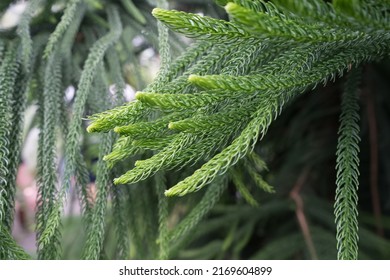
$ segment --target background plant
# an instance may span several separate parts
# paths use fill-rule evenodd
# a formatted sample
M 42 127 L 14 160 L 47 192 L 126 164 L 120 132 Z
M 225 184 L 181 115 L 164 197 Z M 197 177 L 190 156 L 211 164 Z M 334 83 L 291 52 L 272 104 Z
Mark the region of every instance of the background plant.
M 1 187 L 1 258 L 9 259 L 30 257 L 14 242 L 10 232 L 13 220 L 16 170 L 19 164 L 22 112 L 29 103 L 36 101 L 39 107 L 37 119 L 40 129 L 37 178 L 39 187 L 36 220 L 37 257 L 41 259 L 68 258 L 251 258 L 388 258 L 389 242 L 385 239 L 388 222 L 382 215 L 388 204 L 377 193 L 386 194 L 386 176 L 378 171 L 386 168 L 386 160 L 377 162 L 379 150 L 387 151 L 385 130 L 387 115 L 386 80 L 389 45 L 389 2 L 368 0 L 323 2 L 313 0 L 299 1 L 217 1 L 218 6 L 205 1 L 194 7 L 208 16 L 170 10 L 166 1 L 70 1 L 65 5 L 55 1 L 30 0 L 17 28 L 3 31 L 0 77 L 1 85 Z M 148 85 L 139 69 L 138 52 L 151 46 L 160 51 L 161 66 L 157 77 Z M 77 219 L 63 220 L 63 210 L 75 188 L 82 210 L 82 226 Z M 123 93 L 127 83 L 141 91 L 136 94 L 136 100 L 123 104 Z M 67 102 L 62 97 L 70 84 L 76 88 L 75 99 Z M 64 142 L 64 161 L 58 164 L 56 146 L 62 138 Z M 76 237 L 81 251 L 70 252 L 68 235 Z M 166 28 L 193 39 L 187 49 L 182 38 Z M 89 187 L 90 174 L 96 174 L 96 189 Z M 101 134 L 84 134 L 87 123 L 89 132 L 105 132 Z M 59 5 L 59 12 L 50 12 L 54 4 Z M 152 11 L 158 23 L 149 14 L 154 6 L 161 7 Z M 183 9 L 192 1 L 180 1 Z M 363 214 L 358 221 L 358 204 Z M 140 45 L 135 46 L 133 39 L 139 39 Z M 366 198 L 372 197 L 372 207 Z

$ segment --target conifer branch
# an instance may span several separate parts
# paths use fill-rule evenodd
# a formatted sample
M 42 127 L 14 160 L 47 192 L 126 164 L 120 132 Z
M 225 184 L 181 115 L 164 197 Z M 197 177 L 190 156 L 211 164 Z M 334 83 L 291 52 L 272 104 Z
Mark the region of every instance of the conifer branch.
M 6 180 L 8 183 L 8 213 L 5 215 L 8 216 L 8 228 L 10 228 L 13 223 L 15 203 L 15 197 L 17 188 L 16 181 L 17 173 L 20 162 L 20 158 L 22 143 L 22 136 L 24 116 L 24 111 L 26 107 L 27 99 L 27 92 L 26 92 L 29 79 L 28 75 L 25 73 L 19 73 L 15 84 L 15 88 L 13 94 L 11 102 L 11 107 L 12 111 L 11 122 L 13 124 L 13 128 L 10 132 L 9 137 L 9 144 L 8 148 L 9 152 L 8 170 L 9 170 Z
M 173 30 L 181 33 L 188 37 L 192 38 L 213 39 L 211 40 L 222 39 L 229 39 L 241 37 L 251 37 L 250 34 L 229 22 L 208 17 L 176 11 L 167 11 L 159 8 L 155 8 L 152 13 L 156 18 Z
M 58 244 L 52 246 L 48 246 L 50 237 L 46 236 L 42 236 L 47 227 L 48 219 L 52 212 L 55 203 L 55 199 L 57 191 L 56 152 L 56 126 L 59 120 L 59 116 L 57 107 L 61 100 L 62 88 L 61 59 L 58 52 L 54 52 L 50 57 L 46 66 L 45 72 L 43 100 L 43 115 L 40 135 L 42 146 L 40 149 L 39 157 L 40 165 L 38 185 L 39 186 L 36 217 L 37 221 L 37 241 L 39 250 L 38 255 L 40 259 L 52 259 L 56 254 L 56 249 Z M 55 224 L 59 223 L 57 218 Z M 50 235 L 55 235 L 52 231 Z M 41 241 L 44 237 L 45 242 Z M 42 147 L 49 147 L 45 149 Z
M 191 211 L 175 228 L 170 234 L 170 243 L 174 244 L 181 240 L 179 239 L 184 239 L 210 211 L 220 199 L 228 185 L 226 181 L 219 178 L 213 182 L 209 189 L 208 188 L 200 201 Z
M 165 174 L 161 172 L 157 174 L 155 178 L 156 182 L 156 188 L 158 203 L 159 228 L 158 233 L 159 231 L 157 242 L 159 245 L 159 254 L 158 258 L 164 260 L 169 258 L 169 252 L 170 248 L 168 232 L 168 218 L 169 214 L 168 209 L 168 200 L 164 193 L 166 189 L 166 183 Z
M 209 41 L 199 41 L 201 42 L 196 42 L 188 48 L 186 52 L 185 52 L 179 57 L 173 61 L 170 67 L 168 67 L 164 73 L 159 72 L 156 78 L 151 84 L 146 87 L 145 92 L 156 92 L 156 90 L 161 88 L 164 85 L 170 82 L 192 66 L 193 66 L 194 62 L 198 60 L 203 54 L 207 52 L 212 45 Z
M 212 134 L 218 128 L 230 137 L 234 135 L 238 137 L 227 147 L 216 145 L 224 150 L 206 163 L 194 174 L 166 192 L 170 195 L 177 194 L 182 195 L 200 188 L 214 179 L 217 174 L 223 173 L 247 153 L 257 140 L 257 136 L 264 134 L 273 118 L 278 115 L 286 102 L 298 94 L 343 74 L 351 66 L 382 58 L 388 51 L 387 43 L 390 37 L 380 30 L 372 31 L 356 29 L 346 16 L 340 15 L 328 5 L 316 4 L 310 0 L 302 4 L 302 8 L 291 5 L 292 13 L 287 11 L 285 2 L 275 5 L 271 3 L 239 0 L 228 3 L 222 1 L 232 20 L 228 22 L 177 11 L 166 11 L 158 8 L 153 11 L 154 16 L 172 29 L 188 36 L 218 42 L 212 49 L 202 54 L 192 66 L 183 71 L 175 73 L 176 78 L 165 78 L 165 85 L 157 86 L 163 79 L 164 73 L 157 78 L 157 83 L 143 92 L 137 93 L 137 106 L 144 106 L 149 110 L 161 110 L 168 114 L 157 121 L 153 120 L 149 125 L 145 123 L 145 133 L 151 135 L 155 129 L 164 134 L 163 126 L 170 117 L 181 116 L 178 120 L 169 121 L 168 128 L 175 134 L 167 136 L 163 135 L 159 145 L 156 138 L 149 140 L 141 138 L 131 141 L 131 137 L 140 137 L 143 123 L 130 122 L 130 125 L 125 125 L 126 120 L 110 124 L 109 117 L 115 115 L 108 111 L 106 115 L 92 116 L 91 132 L 97 125 L 111 129 L 119 124 L 115 131 L 123 135 L 133 135 L 127 139 L 129 144 L 162 151 L 150 159 L 137 163 L 135 169 L 116 179 L 115 183 L 136 182 L 146 178 L 159 170 L 172 168 L 176 162 L 187 163 L 192 160 L 184 157 L 194 144 L 190 142 L 172 150 L 172 145 L 186 134 L 209 135 L 198 138 L 214 142 Z M 316 23 L 309 18 L 309 9 L 328 10 L 337 21 Z M 249 167 L 251 175 L 260 187 L 271 193 L 273 189 Z M 267 109 L 259 115 L 250 110 L 252 104 Z M 182 116 L 191 108 L 198 108 L 199 113 L 187 118 Z M 248 128 L 232 131 L 227 127 L 232 126 L 242 127 L 246 124 L 253 125 L 253 130 Z M 266 54 L 273 53 L 273 44 L 277 44 L 277 51 L 264 61 L 260 49 Z M 238 106 L 239 102 L 248 102 L 247 112 Z M 300 12 L 306 15 L 304 19 L 299 19 L 293 12 Z M 177 161 L 167 160 L 171 152 L 177 156 Z M 229 48 L 222 46 L 225 40 L 232 44 Z M 199 155 L 191 154 L 194 160 L 203 157 Z M 295 46 L 294 41 L 305 42 Z M 202 91 L 192 85 L 202 87 Z M 264 43 L 257 38 L 264 38 Z M 206 154 L 213 154 L 209 149 Z
M 229 167 L 235 164 L 240 159 L 253 149 L 254 144 L 257 142 L 260 132 L 265 133 L 270 123 L 269 118 L 269 112 L 265 113 L 263 108 L 255 113 L 255 116 L 247 126 L 241 133 L 232 143 L 231 145 L 226 148 L 206 163 L 193 174 L 166 191 L 166 195 L 169 196 L 177 195 L 181 196 L 194 191 L 198 190 L 215 179 L 216 176 L 225 173 Z
M 111 189 L 111 194 L 113 206 L 113 212 L 114 220 L 116 227 L 117 242 L 116 249 L 118 259 L 125 259 L 129 258 L 130 242 L 130 233 L 128 229 L 129 225 L 129 217 L 126 216 L 127 211 L 126 207 L 127 207 L 126 191 L 120 186 L 113 185 Z
M 7 229 L 1 225 L 0 226 L 0 238 L 1 242 L 0 249 L 0 260 L 30 260 L 31 256 L 26 253 L 15 241 Z
M 101 158 L 110 151 L 112 147 L 113 137 L 112 133 L 103 134 L 100 146 L 100 159 L 98 163 L 97 172 L 96 184 L 97 190 L 97 196 L 90 221 L 90 225 L 88 229 L 85 246 L 83 254 L 83 259 L 94 260 L 99 259 L 102 250 L 102 246 L 104 238 L 105 228 L 104 230 L 107 206 L 107 199 L 109 192 L 109 169 L 106 164 Z
M 65 185 L 69 185 L 69 181 L 71 174 L 73 174 L 75 166 L 75 156 L 77 152 L 77 143 L 78 143 L 81 126 L 81 119 L 83 115 L 85 104 L 89 93 L 91 89 L 93 80 L 95 75 L 94 74 L 99 64 L 102 60 L 106 51 L 112 45 L 119 39 L 122 31 L 122 27 L 118 12 L 114 7 L 110 7 L 108 11 L 109 20 L 111 25 L 111 28 L 109 33 L 94 44 L 85 63 L 83 71 L 81 75 L 74 107 L 73 114 L 67 138 L 66 152 L 68 159 L 65 175 Z M 64 189 L 69 189 L 69 187 L 65 187 Z
M 358 258 L 358 224 L 357 217 L 358 213 L 357 206 L 358 200 L 357 191 L 359 184 L 359 146 L 360 138 L 359 133 L 360 129 L 358 123 L 360 117 L 358 113 L 359 108 L 357 92 L 361 74 L 359 69 L 354 69 L 350 74 L 346 83 L 342 101 L 342 110 L 340 118 L 339 139 L 337 149 L 337 180 L 336 199 L 334 207 L 337 230 L 337 239 L 338 259 L 350 260 Z
M 10 143 L 10 137 L 13 133 L 11 131 L 13 125 L 11 122 L 13 118 L 12 101 L 15 93 L 14 92 L 18 87 L 17 83 L 20 67 L 20 63 L 17 57 L 17 48 L 15 48 L 15 44 L 9 44 L 3 60 L 0 67 L 0 150 L 0 226 L 7 230 L 11 230 L 12 226 L 13 208 L 13 201 L 16 188 L 14 182 L 9 182 L 11 172 L 10 167 L 15 164 L 10 161 L 17 160 L 12 157 L 12 148 L 9 146 L 16 143 Z
M 141 13 L 131 0 L 121 0 L 121 2 L 124 7 L 129 14 L 136 20 L 141 24 L 143 24 L 143 25 L 147 23 L 147 21 L 143 14 Z
M 169 255 L 168 223 L 169 210 L 168 209 L 168 200 L 164 193 L 166 190 L 166 182 L 165 175 L 162 171 L 155 176 L 156 184 L 156 193 L 158 201 L 158 218 L 159 222 L 158 235 L 157 243 L 159 244 L 159 259 L 168 259 Z M 170 47 L 168 42 L 169 40 L 169 32 L 168 28 L 164 26 L 161 22 L 158 22 L 159 50 L 161 61 L 160 70 L 159 68 L 160 75 L 164 75 L 168 71 L 171 60 Z M 165 0 L 157 0 L 158 7 L 168 9 L 168 2 Z
M 74 110 L 74 115 L 70 124 L 67 140 L 66 151 L 68 156 L 65 168 L 64 180 L 64 184 L 60 192 L 56 198 L 55 206 L 51 207 L 51 209 L 45 229 L 46 234 L 39 238 L 45 241 L 52 237 L 55 243 L 48 252 L 51 254 L 49 257 L 43 256 L 43 258 L 54 258 L 58 257 L 57 247 L 59 234 L 60 218 L 66 194 L 70 187 L 70 178 L 76 170 L 77 161 L 77 146 L 79 138 L 79 134 L 81 125 L 81 117 L 83 113 L 86 100 L 91 87 L 92 82 L 94 78 L 94 72 L 102 59 L 107 49 L 118 40 L 121 33 L 121 24 L 118 13 L 114 7 L 111 7 L 108 11 L 109 20 L 111 24 L 111 31 L 104 37 L 97 41 L 90 53 L 85 64 L 83 72 L 80 79 L 78 90 L 78 95 L 76 99 Z M 99 214 L 104 211 L 104 207 L 99 211 Z M 105 150 L 106 154 L 112 148 Z M 42 245 L 48 245 L 47 240 Z
M 131 156 L 139 153 L 139 148 L 132 145 L 133 141 L 134 140 L 130 137 L 120 137 L 114 145 L 112 151 L 108 154 L 104 156 L 103 160 L 107 161 L 110 166 L 112 166 L 119 161 Z
M 43 54 L 46 59 L 52 53 L 54 48 L 57 43 L 66 32 L 68 27 L 70 26 L 77 12 L 77 9 L 82 9 L 80 6 L 81 0 L 72 0 L 68 2 L 68 3 L 60 22 L 57 25 L 55 30 L 51 35 L 49 39 Z
M 23 59 L 23 64 L 26 72 L 28 73 L 31 69 L 30 64 L 32 52 L 32 44 L 33 44 L 30 33 L 30 22 L 33 17 L 35 12 L 39 9 L 41 5 L 45 4 L 46 0 L 33 0 L 28 2 L 28 4 L 18 24 L 17 33 L 21 40 Z
M 271 37 L 282 37 L 299 41 L 327 42 L 349 40 L 357 39 L 364 34 L 360 32 L 349 30 L 349 31 L 332 28 L 327 28 L 323 25 L 318 25 L 311 23 L 306 23 L 289 18 L 277 11 L 271 12 L 256 12 L 250 9 L 245 8 L 237 4 L 232 3 L 228 3 L 225 7 L 228 14 L 233 18 L 235 22 L 242 24 L 243 26 L 259 36 L 264 33 Z M 269 5 L 264 3 L 263 5 Z
M 137 121 L 144 108 L 140 102 L 134 101 L 126 104 L 101 113 L 95 114 L 89 118 L 93 121 L 92 122 L 87 129 L 88 132 L 107 132 L 115 127 L 125 125 Z
M 115 139 L 113 131 L 102 136 L 99 148 L 99 159 L 97 164 L 96 179 L 95 186 L 96 184 L 96 198 L 89 220 L 89 224 L 87 233 L 86 242 L 83 254 L 83 259 L 99 259 L 103 250 L 103 243 L 105 231 L 107 208 L 109 191 L 111 187 L 110 176 L 110 169 L 108 164 L 102 158 L 111 150 Z M 97 96 L 101 101 L 101 105 L 97 109 L 100 111 L 105 109 L 118 100 L 119 91 L 117 91 L 112 99 L 107 96 L 108 85 L 108 81 L 105 81 L 104 76 L 105 71 L 101 64 L 101 76 L 96 76 L 95 81 Z
M 259 204 L 253 196 L 248 189 L 248 188 L 243 179 L 242 173 L 234 168 L 232 168 L 229 172 L 231 176 L 230 177 L 230 178 L 234 184 L 240 194 L 248 204 L 252 206 L 257 207 L 259 206 Z

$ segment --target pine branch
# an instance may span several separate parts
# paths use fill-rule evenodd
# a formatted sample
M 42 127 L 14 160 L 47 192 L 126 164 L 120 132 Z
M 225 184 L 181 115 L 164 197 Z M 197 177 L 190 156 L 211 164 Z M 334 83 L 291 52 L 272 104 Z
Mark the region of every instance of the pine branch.
M 165 111 L 181 111 L 177 114 L 171 114 L 170 117 L 173 121 L 176 118 L 173 116 L 179 116 L 184 114 L 188 111 L 194 108 L 202 108 L 222 100 L 226 98 L 226 95 L 217 90 L 214 95 L 212 91 L 202 93 L 198 94 L 181 94 L 183 95 L 165 93 L 165 94 L 154 93 L 144 92 L 137 92 L 136 95 L 137 100 L 154 109 L 159 109 Z M 115 128 L 116 133 L 126 133 L 130 130 L 124 126 Z M 130 129 L 138 124 L 134 124 L 129 127 Z
M 363 35 L 361 32 L 349 30 L 342 30 L 340 27 L 337 29 L 315 24 L 311 23 L 304 23 L 295 19 L 289 18 L 277 11 L 272 13 L 266 12 L 256 12 L 233 3 L 228 3 L 225 8 L 227 12 L 234 20 L 236 22 L 243 25 L 248 30 L 260 36 L 264 33 L 271 37 L 282 37 L 299 41 L 327 42 L 349 40 L 356 39 Z
M 103 135 L 99 149 L 100 153 L 97 171 L 97 177 L 96 181 L 97 191 L 97 196 L 90 221 L 91 223 L 88 229 L 86 242 L 83 254 L 83 259 L 94 260 L 99 259 L 102 249 L 103 242 L 104 238 L 105 228 L 104 230 L 107 206 L 107 199 L 109 192 L 109 169 L 105 162 L 101 158 L 110 151 L 112 147 L 113 137 L 112 133 L 108 133 Z
M 99 147 L 99 159 L 97 164 L 96 179 L 96 187 L 97 191 L 95 203 L 89 220 L 89 224 L 87 233 L 86 242 L 83 253 L 83 259 L 99 259 L 103 250 L 103 244 L 105 229 L 108 201 L 109 190 L 111 186 L 110 179 L 110 169 L 108 164 L 103 159 L 104 155 L 111 151 L 115 139 L 114 134 L 112 132 L 102 135 Z M 96 97 L 101 100 L 101 105 L 97 107 L 98 112 L 112 106 L 109 104 L 113 104 L 113 100 L 118 99 L 118 91 L 113 99 L 108 96 L 107 97 L 108 85 L 108 81 L 105 80 L 105 71 L 101 64 L 100 71 L 101 75 L 95 77 Z M 94 101 L 95 105 L 99 104 L 98 102 Z
M 20 161 L 20 157 L 22 145 L 22 137 L 24 116 L 24 112 L 26 107 L 27 99 L 27 87 L 29 80 L 29 76 L 24 73 L 20 73 L 15 83 L 15 87 L 11 101 L 12 115 L 10 120 L 13 125 L 13 129 L 10 131 L 9 138 L 9 144 L 8 148 L 9 152 L 8 170 L 9 170 L 6 180 L 8 183 L 8 203 L 9 207 L 7 215 L 9 221 L 8 225 L 10 229 L 13 222 L 15 203 L 15 197 L 17 188 L 16 183 L 17 172 L 19 167 Z
M 255 168 L 246 161 L 244 161 L 244 165 L 248 173 L 255 184 L 258 188 L 268 193 L 275 193 L 275 189 L 264 180 L 264 179 L 258 172 Z
M 218 39 L 223 40 L 230 40 L 236 38 L 244 37 L 248 38 L 252 37 L 251 34 L 229 22 L 208 17 L 198 16 L 200 15 L 186 13 L 177 11 L 167 11 L 159 8 L 155 8 L 152 13 L 156 18 L 165 24 L 171 29 L 181 33 L 190 38 L 198 38 L 216 40 Z
M 121 2 L 124 7 L 129 14 L 136 20 L 141 24 L 143 24 L 143 25 L 147 23 L 147 21 L 144 16 L 137 8 L 132 1 L 133 0 L 121 0 Z
M 164 173 L 158 173 L 155 178 L 158 204 L 159 227 L 157 243 L 159 244 L 159 254 L 158 259 L 165 260 L 169 258 L 169 252 L 170 248 L 169 244 L 168 227 L 168 214 L 169 216 L 168 207 L 168 200 L 164 193 L 166 189 L 166 181 Z
M 162 73 L 160 71 L 152 83 L 146 87 L 145 92 L 154 92 L 159 89 L 164 85 L 172 81 L 172 79 L 177 77 L 185 71 L 189 69 L 194 63 L 196 61 L 212 46 L 212 43 L 206 41 L 202 41 L 193 44 L 179 57 L 172 62 L 171 66 L 167 68 L 167 70 Z
M 72 0 L 68 2 L 68 3 L 60 22 L 57 25 L 55 30 L 51 35 L 45 48 L 43 56 L 47 59 L 53 51 L 58 42 L 65 33 L 66 33 L 67 29 L 71 24 L 74 19 L 78 9 L 82 9 L 80 3 L 83 1 L 79 0 Z
M 226 148 L 206 163 L 193 174 L 166 191 L 166 195 L 170 196 L 177 195 L 181 196 L 194 191 L 198 190 L 215 179 L 216 176 L 225 173 L 229 167 L 235 164 L 240 159 L 253 149 L 253 147 L 257 141 L 260 133 L 264 134 L 268 127 L 272 118 L 272 110 L 267 112 L 262 108 L 256 112 L 253 118 L 237 138 L 233 141 L 231 145 Z
M 88 95 L 90 91 L 97 67 L 102 60 L 106 51 L 112 45 L 119 39 L 122 28 L 118 13 L 114 7 L 110 7 L 108 14 L 111 25 L 111 29 L 109 33 L 94 44 L 89 54 L 84 66 L 84 69 L 81 75 L 74 107 L 73 114 L 67 138 L 66 153 L 68 157 L 65 173 L 65 184 L 64 189 L 69 190 L 69 179 L 75 169 L 75 157 L 77 150 L 78 143 L 81 126 L 81 117 L 83 116 L 84 108 Z
M 50 248 L 52 249 L 47 251 L 50 256 L 42 255 L 42 258 L 57 258 L 59 254 L 57 249 L 58 239 L 60 235 L 60 218 L 66 194 L 70 187 L 70 176 L 76 171 L 77 157 L 77 147 L 81 122 L 81 117 L 83 113 L 84 107 L 94 76 L 94 72 L 102 59 L 106 50 L 118 39 L 121 33 L 121 25 L 118 14 L 115 8 L 109 8 L 108 13 L 109 19 L 112 27 L 110 32 L 96 43 L 90 53 L 85 64 L 85 67 L 80 79 L 78 90 L 78 97 L 75 102 L 74 115 L 69 127 L 68 140 L 66 147 L 66 152 L 68 159 L 65 169 L 64 179 L 65 181 L 60 193 L 58 195 L 54 206 L 50 208 L 50 213 L 47 217 L 47 223 L 44 224 L 44 231 L 40 237 L 42 245 L 41 248 Z M 104 212 L 104 208 L 100 207 L 98 213 Z M 106 149 L 106 153 L 111 149 Z M 52 243 L 48 240 L 53 240 Z
M 12 227 L 13 208 L 14 202 L 13 202 L 16 189 L 14 182 L 10 182 L 8 181 L 14 168 L 9 168 L 16 164 L 11 161 L 17 161 L 12 155 L 13 150 L 10 146 L 16 143 L 10 143 L 10 136 L 12 136 L 12 124 L 11 122 L 13 118 L 12 102 L 15 88 L 19 87 L 15 84 L 18 79 L 20 65 L 17 56 L 17 49 L 14 44 L 9 44 L 0 68 L 0 151 L 0 226 L 10 231 Z
M 46 3 L 46 0 L 33 0 L 29 1 L 27 7 L 22 16 L 18 24 L 17 33 L 21 40 L 22 47 L 23 63 L 25 70 L 28 73 L 31 69 L 30 60 L 31 62 L 32 48 L 32 41 L 30 33 L 30 22 L 33 18 L 34 14 L 40 7 Z
M 195 142 L 195 138 L 187 135 L 177 135 L 165 149 L 159 153 L 146 160 L 138 161 L 135 164 L 135 168 L 116 179 L 114 181 L 115 184 L 123 184 L 134 183 L 145 179 L 157 173 L 161 169 L 168 166 L 174 159 L 175 154 L 186 146 L 191 144 Z
M 7 229 L 5 229 L 1 224 L 0 227 L 0 238 L 1 242 L 0 247 L 0 260 L 27 260 L 31 259 L 31 256 L 26 253 L 15 241 Z
M 255 199 L 248 189 L 248 188 L 243 179 L 242 173 L 234 168 L 232 168 L 229 172 L 231 176 L 230 177 L 230 178 L 236 187 L 238 191 L 240 194 L 249 205 L 256 207 L 260 206 L 259 205 L 258 201 Z
M 120 137 L 114 145 L 112 151 L 108 154 L 104 156 L 103 160 L 107 161 L 108 163 L 111 167 L 116 163 L 126 158 L 139 153 L 140 149 L 139 148 L 132 145 L 133 141 L 134 140 L 130 137 Z
M 90 196 L 92 195 L 90 187 L 89 188 L 90 176 L 89 171 L 84 160 L 80 153 L 76 159 L 76 180 L 75 185 L 76 183 L 76 189 L 78 193 L 84 221 L 87 231 L 89 226 L 92 213 L 92 206 L 93 198 Z
M 170 234 L 170 243 L 173 244 L 177 243 L 179 240 L 185 238 L 198 224 L 210 211 L 220 199 L 228 185 L 226 180 L 219 179 L 214 181 L 210 187 L 206 191 L 202 198 L 196 206 L 191 211 L 174 229 Z
M 45 73 L 43 99 L 43 115 L 40 136 L 40 142 L 45 149 L 41 148 L 38 158 L 41 166 L 38 176 L 38 185 L 39 189 L 38 194 L 36 220 L 37 218 L 37 230 L 38 258 L 43 259 L 53 259 L 57 255 L 56 248 L 59 248 L 58 244 L 52 244 L 48 245 L 50 237 L 42 236 L 47 227 L 48 219 L 52 212 L 54 207 L 57 190 L 56 153 L 56 125 L 59 120 L 58 110 L 57 107 L 60 102 L 60 98 L 62 91 L 61 59 L 57 51 L 50 56 L 46 66 Z M 43 245 L 42 238 L 46 240 Z
M 157 243 L 159 244 L 159 259 L 165 260 L 169 258 L 169 250 L 168 227 L 168 218 L 169 214 L 168 205 L 168 200 L 164 193 L 166 189 L 166 181 L 164 173 L 161 172 L 156 175 L 156 193 L 158 201 L 158 214 L 159 226 Z M 159 46 L 159 52 L 161 59 L 161 65 L 159 70 L 160 74 L 158 75 L 163 75 L 168 71 L 171 60 L 170 47 L 168 42 L 169 38 L 168 28 L 164 26 L 161 22 L 158 22 Z M 158 7 L 163 8 L 168 8 L 168 2 L 165 0 L 157 0 Z
M 129 144 L 162 151 L 149 159 L 138 162 L 134 169 L 116 179 L 114 183 L 130 183 L 145 179 L 161 170 L 171 169 L 176 163 L 185 164 L 192 161 L 184 155 L 195 145 L 192 141 L 202 141 L 207 138 L 210 143 L 215 143 L 214 131 L 218 129 L 232 137 L 236 133 L 237 138 L 228 146 L 212 145 L 214 149 L 223 148 L 222 152 L 218 153 L 191 176 L 166 192 L 167 195 L 182 195 L 199 189 L 225 171 L 251 150 L 259 135 L 264 135 L 272 119 L 279 114 L 285 103 L 298 94 L 343 74 L 344 70 L 351 66 L 382 58 L 388 51 L 387 43 L 389 39 L 385 32 L 354 29 L 345 16 L 334 16 L 345 23 L 337 25 L 324 22 L 317 24 L 310 20 L 299 18 L 270 3 L 262 2 L 235 1 L 225 7 L 232 20 L 229 22 L 176 11 L 165 11 L 157 8 L 153 12 L 154 16 L 175 31 L 181 32 L 187 36 L 214 41 L 215 46 L 196 60 L 194 64 L 175 78 L 169 78 L 167 83 L 158 87 L 154 84 L 153 93 L 137 93 L 138 105 L 169 112 L 185 113 L 190 107 L 199 109 L 199 113 L 189 118 L 184 117 L 169 123 L 168 128 L 174 132 L 181 132 L 176 136 L 164 136 L 158 144 L 157 139 L 139 139 L 132 142 L 127 138 Z M 123 120 L 115 130 L 120 133 L 129 135 L 141 129 L 141 123 L 124 126 L 126 120 L 118 118 Z M 248 169 L 258 185 L 268 191 L 273 191 L 253 169 Z M 89 129 L 93 129 L 97 120 L 101 127 L 111 122 L 98 116 Z M 160 124 L 158 119 L 149 125 L 145 125 L 145 134 L 154 133 L 150 129 Z M 264 57 L 271 53 L 271 57 L 264 63 L 262 59 L 256 60 L 261 49 L 265 53 Z M 194 162 L 202 157 L 202 151 L 191 155 Z M 186 135 L 201 135 L 189 141 L 182 142 Z M 229 126 L 243 127 L 248 124 L 245 129 L 230 130 Z M 306 9 L 313 7 L 306 2 L 302 7 Z M 200 92 L 193 85 L 200 87 L 208 92 Z M 277 51 L 272 52 L 273 44 L 277 44 Z M 116 117 L 110 111 L 105 117 Z M 169 118 L 170 113 L 160 122 L 164 125 L 165 118 Z M 257 40 L 264 37 L 265 44 Z M 226 47 L 223 42 L 230 42 L 230 46 Z M 176 160 L 172 160 L 171 154 L 176 155 Z M 327 9 L 319 4 L 318 9 Z M 115 126 L 110 124 L 109 130 Z M 259 111 L 254 115 L 255 108 Z M 295 42 L 305 42 L 297 45 Z M 243 101 L 246 106 L 240 106 Z M 207 154 L 213 153 L 207 149 Z M 187 93 L 182 96 L 176 94 Z M 258 67 L 261 62 L 264 66 Z
M 359 108 L 357 94 L 358 85 L 360 80 L 360 70 L 354 69 L 350 74 L 349 78 L 345 86 L 342 102 L 342 110 L 340 118 L 339 139 L 337 149 L 337 180 L 336 199 L 334 207 L 337 230 L 337 239 L 338 259 L 342 259 L 346 260 L 357 259 L 358 253 L 358 224 L 357 217 L 358 213 L 357 206 L 358 198 L 357 194 L 359 173 L 359 146 L 360 138 L 359 133 L 360 129 L 358 124 L 359 118 L 358 112 Z
M 143 213 L 144 210 L 141 199 L 140 191 L 144 192 L 144 189 L 140 190 L 140 186 L 134 186 L 134 185 L 130 188 L 123 188 L 123 186 L 118 186 L 123 190 L 126 195 L 126 199 L 128 203 L 126 203 L 126 208 L 127 208 L 125 213 L 128 218 L 127 220 L 129 223 L 129 230 L 131 241 L 131 252 L 133 253 L 132 257 L 139 259 L 143 259 L 146 255 L 148 250 L 144 250 L 144 237 L 143 235 L 144 231 L 142 227 L 146 226 L 147 222 L 146 224 L 143 220 L 149 218 L 145 215 L 141 216 L 135 214 L 138 213 Z M 142 222 L 141 224 L 137 223 L 141 218 Z
M 383 29 L 390 30 L 390 14 L 388 10 L 388 3 L 372 0 L 363 0 L 357 1 L 352 5 L 347 1 L 343 0 L 334 1 L 333 5 L 338 13 L 346 16 L 353 19 L 356 22 L 360 24 L 360 28 L 364 28 Z
M 126 104 L 101 113 L 96 114 L 90 117 L 92 123 L 88 126 L 87 131 L 90 132 L 107 132 L 117 126 L 120 126 L 135 122 L 139 119 L 143 112 L 144 108 L 140 102 L 134 101 Z
M 116 227 L 117 242 L 116 249 L 118 259 L 126 259 L 129 257 L 130 243 L 130 234 L 128 230 L 129 224 L 129 218 L 126 214 L 126 201 L 125 190 L 121 186 L 117 186 L 113 185 L 111 189 L 111 194 L 113 206 L 112 207 L 114 220 Z

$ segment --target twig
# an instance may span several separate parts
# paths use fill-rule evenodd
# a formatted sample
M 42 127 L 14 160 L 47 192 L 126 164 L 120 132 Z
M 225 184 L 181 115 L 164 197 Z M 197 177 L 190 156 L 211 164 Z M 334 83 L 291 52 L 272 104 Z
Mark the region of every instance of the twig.
M 304 170 L 298 178 L 294 186 L 290 192 L 290 196 L 295 203 L 296 204 L 296 208 L 295 212 L 307 247 L 310 253 L 312 259 L 318 259 L 316 251 L 312 238 L 306 217 L 304 213 L 304 204 L 302 199 L 300 195 L 300 191 L 304 184 L 307 179 L 309 172 L 309 168 L 305 168 Z
M 381 212 L 378 185 L 378 140 L 377 121 L 375 111 L 375 106 L 373 96 L 366 91 L 367 109 L 368 126 L 369 130 L 370 154 L 370 188 L 371 192 L 372 204 L 376 225 L 377 234 L 383 237 L 384 233 L 382 222 L 382 216 Z

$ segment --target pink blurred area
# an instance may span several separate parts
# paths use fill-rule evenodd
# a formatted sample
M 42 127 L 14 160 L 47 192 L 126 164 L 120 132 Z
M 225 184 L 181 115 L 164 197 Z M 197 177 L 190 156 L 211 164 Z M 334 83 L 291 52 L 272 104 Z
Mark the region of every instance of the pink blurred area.
M 34 225 L 34 221 L 36 206 L 36 200 L 38 191 L 34 175 L 25 163 L 21 163 L 18 170 L 16 182 L 17 186 L 16 198 L 15 207 L 15 213 L 13 231 L 13 235 L 16 240 L 27 252 L 32 253 L 36 251 L 35 238 Z
M 13 230 L 13 235 L 17 243 L 25 249 L 29 254 L 34 255 L 36 251 L 35 215 L 37 206 L 38 189 L 35 174 L 35 168 L 32 169 L 28 164 L 22 162 L 19 167 L 16 180 L 17 188 L 15 202 L 15 212 Z M 77 196 L 73 187 L 63 213 L 65 217 L 76 215 L 74 216 L 79 216 L 81 212 L 80 206 L 77 200 Z M 96 196 L 96 189 L 95 185 L 92 181 L 87 188 L 90 192 L 90 197 L 93 203 Z M 74 180 L 72 180 L 73 184 L 74 184 Z

